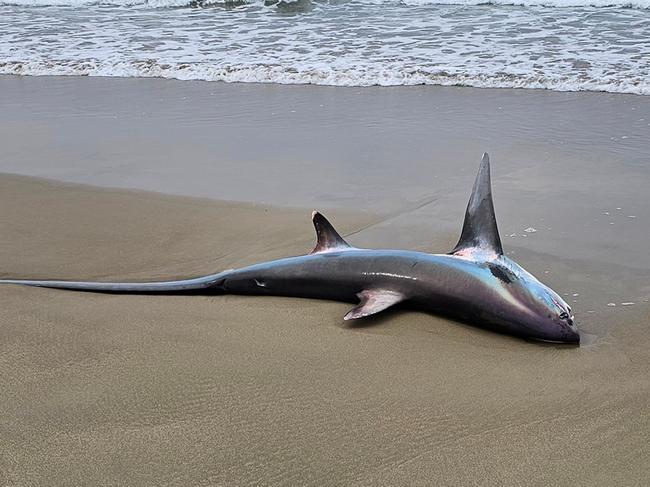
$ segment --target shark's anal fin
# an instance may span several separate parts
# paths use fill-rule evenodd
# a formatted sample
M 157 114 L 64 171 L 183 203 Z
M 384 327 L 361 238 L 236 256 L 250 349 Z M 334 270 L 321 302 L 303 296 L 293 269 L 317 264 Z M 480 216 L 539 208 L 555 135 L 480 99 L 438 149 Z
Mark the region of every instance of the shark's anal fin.
M 450 254 L 465 255 L 475 252 L 486 252 L 502 256 L 503 252 L 495 216 L 491 190 L 490 171 L 490 163 L 488 154 L 484 152 L 479 168 L 468 205 L 466 211 L 465 218 L 460 239 Z
M 352 309 L 344 316 L 344 320 L 351 320 L 366 317 L 380 312 L 404 300 L 404 296 L 398 292 L 386 290 L 365 290 L 358 294 L 360 301 L 359 305 Z
M 326 218 L 320 213 L 315 210 L 312 214 L 312 219 L 317 235 L 317 244 L 310 254 L 339 250 L 351 249 L 351 247 L 340 235 Z

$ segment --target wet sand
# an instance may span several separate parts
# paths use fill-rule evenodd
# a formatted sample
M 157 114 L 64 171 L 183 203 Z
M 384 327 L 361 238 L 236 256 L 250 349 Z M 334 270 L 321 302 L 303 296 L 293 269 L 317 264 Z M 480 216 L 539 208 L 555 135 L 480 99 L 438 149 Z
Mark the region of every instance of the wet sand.
M 1 77 L 0 171 L 110 186 L 126 186 L 213 199 L 74 185 L 14 175 L 0 176 L 0 277 L 118 279 L 132 280 L 196 275 L 310 250 L 313 243 L 310 207 L 322 208 L 354 245 L 444 251 L 454 244 L 481 150 L 492 150 L 496 209 L 504 244 L 511 256 L 563 295 L 574 308 L 584 340 L 580 348 L 535 344 L 417 312 L 390 312 L 359 327 L 343 323 L 347 304 L 283 298 L 101 295 L 6 286 L 0 289 L 0 485 L 643 485 L 650 474 L 649 374 L 650 278 L 648 186 L 650 177 L 643 158 L 650 148 L 639 123 L 649 103 L 641 97 L 500 90 L 424 89 L 355 90 L 303 87 L 260 87 L 151 80 L 30 79 Z M 260 106 L 286 107 L 293 102 L 306 111 L 298 121 L 285 114 L 278 126 L 261 124 Z M 431 98 L 445 108 L 426 138 L 420 126 Z M 161 90 L 180 104 L 176 109 L 156 104 Z M 317 112 L 325 98 L 333 105 L 331 119 Z M 487 105 L 492 105 L 494 122 L 479 133 L 477 125 L 488 119 Z M 211 92 L 221 100 L 219 107 L 199 102 Z M 139 102 L 155 113 L 138 119 Z M 571 118 L 585 123 L 553 123 Z M 241 134 L 248 124 L 261 126 Z

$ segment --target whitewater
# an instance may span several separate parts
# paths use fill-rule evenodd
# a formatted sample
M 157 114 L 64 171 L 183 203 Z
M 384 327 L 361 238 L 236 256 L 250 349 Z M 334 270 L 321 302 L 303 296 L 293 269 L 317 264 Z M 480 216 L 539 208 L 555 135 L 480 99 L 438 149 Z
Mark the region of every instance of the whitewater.
M 598 91 L 650 95 L 650 0 L 499 0 L 487 3 L 476 0 L 384 0 L 320 1 L 316 0 L 232 2 L 165 0 L 0 0 L 0 74 L 150 77 L 216 81 L 351 86 L 385 86 L 427 84 L 483 87 L 540 88 L 564 91 Z

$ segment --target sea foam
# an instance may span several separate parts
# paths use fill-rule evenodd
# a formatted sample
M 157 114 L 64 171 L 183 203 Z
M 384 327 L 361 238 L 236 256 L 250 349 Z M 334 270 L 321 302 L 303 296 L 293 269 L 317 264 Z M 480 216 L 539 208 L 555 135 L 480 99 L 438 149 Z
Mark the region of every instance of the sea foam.
M 350 0 L 350 4 L 396 5 L 417 6 L 451 5 L 464 6 L 480 6 L 484 5 L 536 7 L 540 6 L 552 8 L 587 7 L 610 7 L 623 8 L 650 9 L 650 0 Z M 220 5 L 227 6 L 244 4 L 274 6 L 280 3 L 294 3 L 302 0 L 243 0 L 0 0 L 0 5 L 32 7 L 45 6 L 70 6 L 74 7 L 89 6 L 118 6 L 127 7 L 132 6 L 156 8 L 192 6 L 199 6 L 203 7 Z M 319 0 L 315 0 L 314 3 L 319 3 Z
M 121 5 L 34 6 L 36 2 L 83 2 L 87 0 L 12 0 L 16 2 L 30 2 L 30 6 L 0 6 L 0 74 L 153 77 L 232 82 L 334 85 L 338 86 L 457 85 L 480 87 L 536 88 L 566 91 L 601 91 L 650 95 L 650 0 L 637 0 L 638 8 L 571 7 L 576 0 L 555 0 L 562 8 L 542 6 L 510 7 L 499 5 L 456 5 L 427 4 L 428 0 L 364 0 L 336 3 L 305 1 L 268 5 L 261 2 L 204 8 L 159 8 L 186 5 L 186 0 L 157 0 L 135 5 L 140 0 L 107 0 Z

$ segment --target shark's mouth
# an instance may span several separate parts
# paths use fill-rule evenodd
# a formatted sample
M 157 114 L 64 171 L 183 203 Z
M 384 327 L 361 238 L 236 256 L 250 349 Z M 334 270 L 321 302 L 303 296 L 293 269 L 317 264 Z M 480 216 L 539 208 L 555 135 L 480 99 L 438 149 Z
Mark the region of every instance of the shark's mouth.
M 533 341 L 547 343 L 564 345 L 571 346 L 579 346 L 580 344 L 580 335 L 576 334 L 577 339 L 574 341 L 569 341 L 545 339 L 541 338 L 532 337 L 528 338 Z

